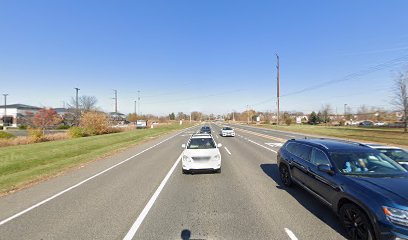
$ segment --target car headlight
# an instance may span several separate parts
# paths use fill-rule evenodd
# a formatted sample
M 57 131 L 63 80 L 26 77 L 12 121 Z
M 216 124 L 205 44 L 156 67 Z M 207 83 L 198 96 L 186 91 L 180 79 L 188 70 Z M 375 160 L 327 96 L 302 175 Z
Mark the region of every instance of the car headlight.
M 190 158 L 188 156 L 184 155 L 183 156 L 183 161 L 185 161 L 190 162 Z
M 216 155 L 212 158 L 215 160 L 220 160 L 220 158 L 221 158 L 219 154 Z
M 391 222 L 399 225 L 408 226 L 408 211 L 403 210 L 384 206 L 383 209 L 383 210 L 389 221 L 391 221 Z

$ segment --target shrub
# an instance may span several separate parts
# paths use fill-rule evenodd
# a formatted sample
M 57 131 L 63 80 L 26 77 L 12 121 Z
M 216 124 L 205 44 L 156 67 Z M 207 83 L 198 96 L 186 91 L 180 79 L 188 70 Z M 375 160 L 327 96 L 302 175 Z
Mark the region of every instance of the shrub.
M 26 130 L 27 128 L 27 126 L 25 125 L 20 125 L 18 128 L 21 130 Z
M 292 118 L 289 117 L 285 119 L 285 121 L 286 125 L 290 126 L 292 122 Z
M 83 137 L 87 136 L 86 131 L 85 133 L 85 129 L 78 127 L 74 126 L 74 127 L 69 128 L 68 133 L 70 137 L 75 138 Z
M 0 126 L 0 130 L 3 130 L 3 126 Z
M 30 139 L 30 142 L 34 143 L 41 142 L 43 139 L 44 133 L 43 135 L 43 130 L 38 128 L 28 128 L 28 135 Z
M 60 125 L 55 129 L 61 130 L 65 130 L 70 128 L 70 126 L 68 125 Z
M 80 127 L 85 129 L 86 133 L 90 135 L 98 135 L 103 134 L 110 133 L 110 122 L 108 117 L 105 113 L 97 112 L 86 112 L 81 116 L 80 123 Z
M 12 134 L 7 132 L 2 131 L 1 133 L 0 131 L 0 139 L 8 139 L 13 138 L 16 136 Z

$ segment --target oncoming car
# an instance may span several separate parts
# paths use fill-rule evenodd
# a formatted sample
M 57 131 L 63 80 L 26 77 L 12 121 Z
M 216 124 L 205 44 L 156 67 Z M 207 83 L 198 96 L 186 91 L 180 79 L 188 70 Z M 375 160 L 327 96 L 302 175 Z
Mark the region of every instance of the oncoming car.
M 230 127 L 223 127 L 220 132 L 220 135 L 224 137 L 229 136 L 234 137 L 235 135 L 235 131 Z
M 182 146 L 184 149 L 182 156 L 182 169 L 183 173 L 186 173 L 198 171 L 213 171 L 219 173 L 221 172 L 221 155 L 219 149 L 222 145 L 219 143 L 217 145 L 211 135 L 207 134 L 194 134 L 189 140 L 187 144 L 183 144 Z

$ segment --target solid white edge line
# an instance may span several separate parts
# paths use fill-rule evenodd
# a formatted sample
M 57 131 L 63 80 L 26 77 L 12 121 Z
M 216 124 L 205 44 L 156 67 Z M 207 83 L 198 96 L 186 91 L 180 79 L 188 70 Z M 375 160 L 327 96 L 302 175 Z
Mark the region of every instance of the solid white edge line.
M 179 135 L 185 131 L 181 131 L 181 132 L 162 141 L 138 153 L 114 165 L 90 177 L 54 195 L 44 200 L 13 215 L 5 219 L 0 222 L 0 226 L 1 226 L 10 221 L 34 209 L 48 202 L 69 191 L 76 188 L 85 183 L 109 171 L 139 155 L 163 143 Z M 186 130 L 190 128 L 185 129 Z
M 229 155 L 232 155 L 228 148 L 225 146 L 224 147 L 225 149 Z
M 298 240 L 298 239 L 295 235 L 290 229 L 286 228 L 284 228 L 285 231 L 290 238 L 292 240 Z
M 163 189 L 168 180 L 181 160 L 183 152 L 181 154 L 174 164 L 161 183 L 140 214 L 126 235 L 123 239 L 124 240 L 131 240 L 135 235 L 137 231 L 153 205 L 157 199 L 159 195 Z
M 257 145 L 266 149 L 275 153 L 276 153 L 278 152 L 274 150 L 264 146 L 263 145 L 253 141 L 249 139 L 247 139 L 248 141 Z

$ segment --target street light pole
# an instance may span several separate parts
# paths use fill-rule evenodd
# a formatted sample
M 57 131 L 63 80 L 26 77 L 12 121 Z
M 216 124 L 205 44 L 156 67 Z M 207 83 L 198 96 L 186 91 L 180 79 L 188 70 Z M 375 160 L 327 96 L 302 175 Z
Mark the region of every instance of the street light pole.
M 276 65 L 277 69 L 277 125 L 279 125 L 280 108 L 280 67 L 279 56 L 280 55 L 276 54 L 277 60 L 277 67 Z
M 4 111 L 3 122 L 3 126 L 5 126 L 5 122 L 7 113 L 7 98 L 8 94 L 3 94 L 4 98 Z
M 136 107 L 137 102 L 135 99 L 134 104 L 134 113 L 136 117 L 136 115 L 137 108 Z
M 247 123 L 249 126 L 249 105 L 247 105 Z
M 118 112 L 117 107 L 117 90 L 113 90 L 114 92 L 114 98 L 113 98 L 115 101 L 115 113 L 117 113 Z
M 80 89 L 78 88 L 74 88 L 76 91 L 76 115 L 75 113 L 76 117 L 77 122 L 79 119 L 79 106 L 78 97 L 78 93 Z M 78 125 L 78 122 L 77 123 Z
M 139 116 L 141 114 L 140 107 L 140 90 L 138 90 L 138 104 Z
M 344 118 L 346 119 L 347 108 L 347 104 L 344 104 Z

